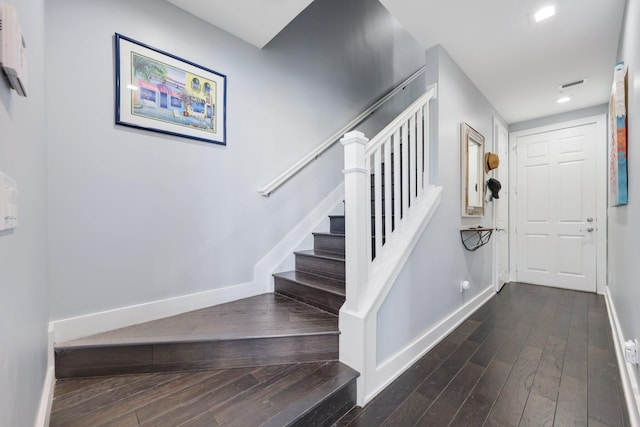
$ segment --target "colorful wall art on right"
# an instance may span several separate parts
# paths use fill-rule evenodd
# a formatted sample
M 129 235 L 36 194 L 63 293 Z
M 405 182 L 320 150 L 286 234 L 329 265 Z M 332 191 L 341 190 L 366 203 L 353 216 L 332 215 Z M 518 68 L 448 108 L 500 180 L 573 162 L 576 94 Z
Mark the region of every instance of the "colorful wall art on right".
M 622 61 L 615 66 L 609 109 L 609 202 L 610 206 L 628 205 L 628 196 L 627 179 L 628 175 L 627 166 L 627 100 L 627 67 Z

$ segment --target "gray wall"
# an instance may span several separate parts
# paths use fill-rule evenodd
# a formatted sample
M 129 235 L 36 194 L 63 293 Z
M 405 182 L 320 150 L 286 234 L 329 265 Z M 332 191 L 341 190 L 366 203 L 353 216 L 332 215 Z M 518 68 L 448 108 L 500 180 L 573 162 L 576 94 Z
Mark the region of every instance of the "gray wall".
M 551 125 L 555 124 L 604 114 L 608 114 L 608 105 L 606 104 L 596 106 L 567 112 L 521 122 L 513 123 L 509 125 L 509 132 L 513 132 Z
M 485 204 L 485 218 L 461 218 L 460 210 L 460 122 L 466 122 L 485 137 L 485 150 L 491 150 L 493 141 L 492 122 L 494 116 L 503 121 L 497 112 L 442 47 L 437 46 L 426 51 L 427 66 L 430 71 L 428 77 L 430 81 L 438 79 L 437 121 L 438 139 L 431 151 L 440 165 L 434 178 L 436 184 L 444 187 L 441 205 L 421 238 L 378 314 L 377 358 L 379 362 L 384 361 L 448 316 L 492 284 L 492 258 L 491 245 L 487 245 L 474 252 L 465 251 L 460 241 L 459 231 L 461 227 L 492 224 L 492 203 Z M 469 280 L 472 288 L 464 294 L 459 293 L 460 280 Z
M 46 278 L 47 250 L 45 215 L 46 203 L 46 146 L 44 96 L 44 0 L 9 0 L 8 3 L 14 5 L 28 46 L 28 98 L 19 97 L 15 91 L 9 89 L 4 77 L 0 77 L 0 169 L 17 181 L 19 192 L 19 225 L 15 230 L 0 232 L 0 397 L 0 426 L 23 427 L 33 425 L 42 390 L 46 370 L 47 352 L 48 291 Z
M 640 287 L 638 283 L 638 237 L 640 235 L 640 156 L 640 92 L 640 0 L 627 0 L 618 53 L 618 60 L 623 60 L 629 66 L 628 81 L 628 131 L 629 205 L 609 208 L 608 269 L 609 273 L 608 285 L 625 339 L 640 339 L 640 312 L 637 307 L 640 300 Z M 640 371 L 637 364 L 635 370 L 636 379 L 640 382 Z
M 48 83 L 47 94 L 49 153 L 51 315 L 53 320 L 249 282 L 253 279 L 253 266 L 342 180 L 342 149 L 339 144 L 266 200 L 255 191 L 330 136 L 398 82 L 424 64 L 424 52 L 376 0 L 316 0 L 262 51 L 162 1 L 146 0 L 50 0 L 46 2 Z M 228 146 L 222 147 L 113 125 L 114 80 L 113 33 L 117 32 L 228 75 Z

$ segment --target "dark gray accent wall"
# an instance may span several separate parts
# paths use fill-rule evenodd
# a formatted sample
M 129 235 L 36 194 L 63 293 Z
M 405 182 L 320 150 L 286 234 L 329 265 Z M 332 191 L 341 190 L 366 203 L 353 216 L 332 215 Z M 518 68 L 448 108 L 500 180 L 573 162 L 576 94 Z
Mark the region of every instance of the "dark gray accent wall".
M 327 95 L 339 100 L 346 105 L 351 105 L 359 112 L 363 111 L 362 105 L 371 105 L 424 65 L 422 48 L 380 4 L 377 0 L 315 0 L 262 50 L 276 57 L 289 68 L 288 72 L 304 79 L 311 87 L 319 83 Z M 371 138 L 416 99 L 425 92 L 425 78 L 424 74 L 406 87 L 355 128 Z M 333 107 L 325 113 L 333 114 Z M 321 95 L 309 93 L 313 98 Z
M 310 5 L 264 48 L 264 52 L 275 56 L 287 67 L 289 72 L 303 79 L 312 86 L 316 83 L 322 84 L 326 90 L 340 96 L 348 103 L 358 103 L 359 99 L 371 103 L 393 83 L 398 82 L 424 64 L 421 47 L 386 10 L 380 3 L 374 0 L 316 0 Z
M 48 148 L 49 191 L 51 311 L 54 320 L 252 282 L 254 265 L 342 181 L 342 146 L 337 145 L 267 199 L 259 196 L 256 190 L 300 159 L 396 84 L 424 64 L 424 52 L 376 0 L 316 0 L 262 51 L 188 14 L 166 2 L 150 0 L 50 0 L 46 2 Z M 114 125 L 113 33 L 117 32 L 227 75 L 228 146 L 224 147 Z

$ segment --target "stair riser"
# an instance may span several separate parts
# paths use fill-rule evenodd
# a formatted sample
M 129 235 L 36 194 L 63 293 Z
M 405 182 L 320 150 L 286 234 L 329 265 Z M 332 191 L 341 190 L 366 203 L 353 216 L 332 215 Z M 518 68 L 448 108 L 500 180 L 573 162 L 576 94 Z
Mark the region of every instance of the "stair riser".
M 344 303 L 345 299 L 343 296 L 337 295 L 277 277 L 275 277 L 275 291 L 281 294 L 334 314 L 338 315 L 340 309 Z
M 375 246 L 375 234 L 376 236 L 374 217 L 372 217 L 371 222 L 372 245 Z M 342 223 L 334 228 L 331 229 L 331 233 L 339 233 L 344 234 L 344 229 L 339 228 L 344 226 L 344 219 L 342 219 Z M 386 220 L 383 215 L 382 222 L 382 226 L 383 240 L 386 229 Z M 346 249 L 342 249 L 342 252 L 338 252 L 334 250 L 333 252 L 340 253 L 346 253 Z M 393 227 L 393 222 L 392 224 Z M 393 217 L 392 220 L 393 221 Z
M 345 220 L 344 216 L 334 216 L 330 217 L 330 232 L 332 233 L 343 234 L 345 233 Z
M 316 250 L 325 251 L 343 254 L 345 253 L 345 235 L 337 235 L 315 234 L 314 237 L 314 249 Z
M 187 343 L 121 346 L 112 347 L 81 348 L 70 350 L 56 350 L 56 378 L 86 377 L 141 373 L 187 371 L 207 369 L 221 369 L 333 360 L 338 359 L 338 333 L 317 335 L 285 337 Z
M 352 409 L 356 403 L 356 380 L 354 379 L 339 391 L 333 394 L 311 411 L 289 425 L 297 427 L 308 426 L 315 426 L 328 427 L 333 425 Z
M 345 281 L 345 265 L 344 261 L 335 260 L 315 257 L 298 254 L 296 254 L 295 266 L 296 270 L 309 273 Z

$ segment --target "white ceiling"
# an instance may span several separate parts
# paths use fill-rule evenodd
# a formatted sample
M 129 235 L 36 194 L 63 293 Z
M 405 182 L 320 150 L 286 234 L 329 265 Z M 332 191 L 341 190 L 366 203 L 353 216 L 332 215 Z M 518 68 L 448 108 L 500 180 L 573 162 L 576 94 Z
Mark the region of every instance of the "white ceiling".
M 609 97 L 625 0 L 433 0 L 427 1 L 405 0 L 379 0 L 426 49 L 440 43 L 508 123 L 512 123 L 606 103 Z M 570 102 L 563 104 L 554 103 L 559 96 L 558 85 L 582 79 L 588 78 L 587 84 L 565 90 L 573 97 Z M 556 16 L 534 25 L 532 16 L 540 7 L 555 4 Z
M 512 123 L 606 103 L 608 100 L 625 0 L 379 0 L 385 6 L 425 49 L 441 44 L 508 123 Z M 313 0 L 167 0 L 175 5 L 256 46 L 262 48 Z M 586 84 L 566 90 L 573 97 L 570 102 L 556 105 L 555 101 L 559 96 L 558 85 L 584 78 L 588 79 Z M 532 24 L 532 15 L 538 8 L 551 4 L 556 5 L 556 16 L 537 24 Z
M 258 47 L 262 48 L 304 9 L 314 0 L 170 0 L 166 0 L 182 9 Z

